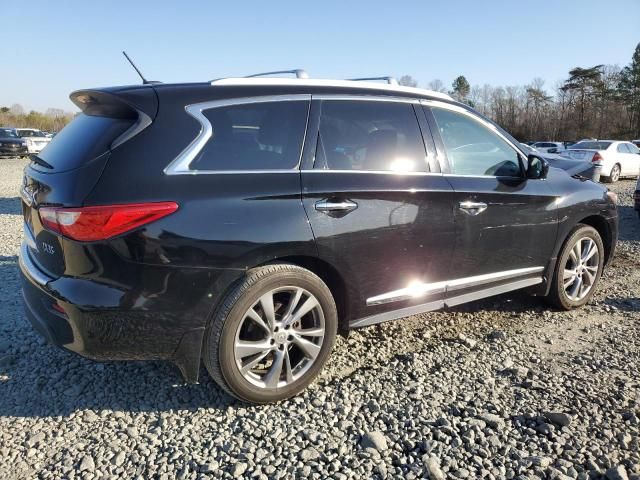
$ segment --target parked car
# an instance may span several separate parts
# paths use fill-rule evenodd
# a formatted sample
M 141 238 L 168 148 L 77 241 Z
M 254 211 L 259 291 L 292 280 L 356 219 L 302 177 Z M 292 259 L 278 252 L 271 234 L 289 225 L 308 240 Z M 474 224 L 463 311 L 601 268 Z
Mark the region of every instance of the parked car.
M 25 128 L 17 128 L 16 131 L 19 137 L 23 138 L 26 142 L 28 153 L 33 154 L 37 154 L 41 152 L 44 147 L 48 145 L 52 138 L 46 136 L 44 133 L 37 129 Z
M 536 142 L 531 146 L 535 148 L 540 152 L 545 153 L 557 153 L 561 152 L 565 150 L 565 145 L 561 142 L 551 142 L 546 141 L 542 142 Z
M 25 234 L 19 259 L 26 312 L 36 329 L 51 342 L 96 360 L 163 359 L 176 363 L 189 383 L 197 381 L 201 359 L 215 382 L 243 401 L 262 403 L 280 400 L 299 393 L 314 379 L 328 358 L 337 333 L 524 288 L 565 310 L 581 307 L 590 300 L 603 269 L 613 256 L 618 233 L 615 199 L 602 185 L 567 174 L 535 154 L 527 156 L 513 137 L 479 113 L 439 92 L 370 82 L 253 77 L 189 84 L 157 84 L 76 91 L 70 98 L 82 111 L 26 169 L 22 188 Z
M 630 142 L 606 140 L 600 140 L 596 141 L 582 141 L 570 147 L 563 155 L 571 159 L 588 161 L 601 166 L 601 176 L 603 181 L 609 183 L 616 182 L 621 176 L 638 176 L 640 173 L 640 149 Z
M 527 155 L 532 154 L 537 154 L 544 158 L 548 162 L 550 166 L 562 169 L 571 175 L 576 175 L 599 182 L 601 170 L 600 165 L 585 161 L 572 159 L 556 154 L 539 152 L 537 149 L 528 145 L 521 143 L 521 148 Z
M 23 156 L 27 155 L 27 148 L 26 143 L 23 139 L 19 138 L 14 128 L 0 127 L 0 156 Z

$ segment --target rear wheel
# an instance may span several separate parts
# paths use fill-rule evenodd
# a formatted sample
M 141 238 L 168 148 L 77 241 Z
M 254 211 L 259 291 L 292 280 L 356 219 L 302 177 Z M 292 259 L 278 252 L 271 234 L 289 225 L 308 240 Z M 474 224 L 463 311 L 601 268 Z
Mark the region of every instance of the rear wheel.
M 250 270 L 245 277 L 225 298 L 212 319 L 206 334 L 203 354 L 205 366 L 213 379 L 230 394 L 242 400 L 254 403 L 266 403 L 282 400 L 297 394 L 310 384 L 325 364 L 334 343 L 337 327 L 337 313 L 335 303 L 328 288 L 321 279 L 311 272 L 298 266 L 287 264 L 274 264 Z
M 569 310 L 581 307 L 590 301 L 593 295 L 604 265 L 604 249 L 602 240 L 598 232 L 592 227 L 585 225 L 578 225 L 573 230 L 564 245 L 557 263 L 548 300 L 561 309 Z
M 603 177 L 605 178 L 603 180 L 607 183 L 614 183 L 618 181 L 620 177 L 621 169 L 620 165 L 619 164 L 615 164 L 612 168 L 610 173 L 608 177 Z

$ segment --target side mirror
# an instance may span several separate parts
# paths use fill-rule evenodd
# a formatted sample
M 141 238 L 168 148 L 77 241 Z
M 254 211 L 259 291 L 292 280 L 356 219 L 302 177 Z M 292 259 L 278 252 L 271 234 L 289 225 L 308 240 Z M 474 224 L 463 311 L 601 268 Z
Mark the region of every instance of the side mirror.
M 528 179 L 542 179 L 546 178 L 549 170 L 549 166 L 548 162 L 538 155 L 534 154 L 529 154 L 527 158 L 528 162 L 526 174 Z
M 550 148 L 546 151 L 549 153 L 554 153 L 554 154 L 558 152 L 558 149 L 556 148 Z

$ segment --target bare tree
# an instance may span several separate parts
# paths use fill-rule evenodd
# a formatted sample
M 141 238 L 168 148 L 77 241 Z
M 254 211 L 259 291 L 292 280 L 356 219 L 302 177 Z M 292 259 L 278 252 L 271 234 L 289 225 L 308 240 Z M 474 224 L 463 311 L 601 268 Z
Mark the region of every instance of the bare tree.
M 417 87 L 418 83 L 414 80 L 412 76 L 408 75 L 402 75 L 399 80 L 399 84 L 403 86 L 413 87 Z

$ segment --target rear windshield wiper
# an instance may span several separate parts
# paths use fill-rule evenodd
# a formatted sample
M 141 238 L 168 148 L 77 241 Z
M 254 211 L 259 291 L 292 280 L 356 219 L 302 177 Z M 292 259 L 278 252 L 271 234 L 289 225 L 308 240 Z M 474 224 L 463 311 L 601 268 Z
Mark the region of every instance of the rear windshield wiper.
M 30 154 L 30 160 L 35 163 L 41 166 L 49 169 L 53 169 L 54 167 L 50 164 L 38 156 L 34 154 Z

